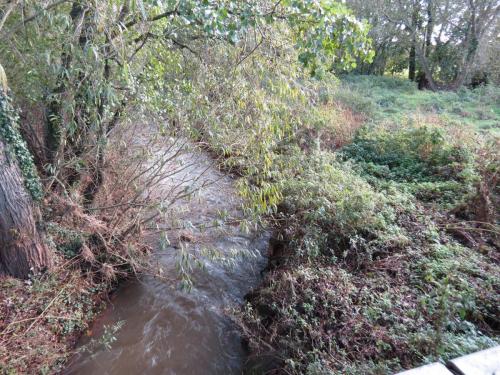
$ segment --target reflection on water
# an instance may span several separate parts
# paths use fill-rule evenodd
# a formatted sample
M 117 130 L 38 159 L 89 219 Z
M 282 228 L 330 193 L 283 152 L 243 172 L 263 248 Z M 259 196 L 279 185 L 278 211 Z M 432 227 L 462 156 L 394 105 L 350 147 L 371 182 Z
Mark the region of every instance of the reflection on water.
M 244 235 L 236 225 L 224 229 L 192 230 L 185 250 L 202 258 L 205 270 L 195 270 L 193 276 L 194 287 L 189 293 L 178 289 L 178 280 L 169 282 L 149 277 L 123 285 L 112 298 L 110 306 L 92 327 L 94 338 L 102 335 L 104 328 L 122 320 L 126 323 L 116 335 L 117 341 L 112 344 L 111 351 L 100 347 L 93 354 L 85 353 L 75 356 L 65 374 L 240 374 L 245 363 L 245 356 L 238 330 L 224 313 L 225 309 L 242 304 L 244 295 L 258 284 L 260 273 L 266 263 L 265 254 L 268 244 L 268 234 Z M 201 190 L 197 198 L 177 205 L 182 206 L 183 218 L 196 225 L 203 224 L 210 225 L 221 210 L 229 212 L 233 218 L 238 216 L 239 201 L 233 187 L 233 181 L 208 164 L 210 159 L 203 155 L 187 154 L 183 161 L 191 164 L 177 180 L 198 174 L 203 170 L 203 181 L 210 181 L 209 185 Z M 205 257 L 201 254 L 202 248 L 216 248 L 222 254 L 233 253 L 237 251 L 254 253 L 254 257 L 237 259 L 230 268 Z M 167 275 L 177 275 L 175 265 L 179 255 L 179 243 L 158 252 L 157 256 Z M 85 344 L 90 338 L 83 338 L 81 344 Z

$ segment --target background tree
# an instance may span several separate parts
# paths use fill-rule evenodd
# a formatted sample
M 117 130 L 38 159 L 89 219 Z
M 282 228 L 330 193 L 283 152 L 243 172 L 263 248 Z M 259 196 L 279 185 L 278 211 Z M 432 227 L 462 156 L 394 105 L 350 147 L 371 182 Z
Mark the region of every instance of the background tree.
M 373 0 L 368 7 L 366 1 L 358 0 L 350 0 L 349 5 L 358 18 L 366 20 L 369 25 L 369 35 L 372 41 L 372 46 L 374 53 L 373 61 L 359 61 L 358 67 L 356 71 L 362 74 L 367 74 L 382 75 L 387 71 L 401 71 L 406 65 L 408 60 L 405 49 L 401 50 L 401 43 L 396 43 L 395 40 L 401 37 L 401 28 L 397 25 L 388 21 L 381 10 L 385 5 L 385 0 Z M 404 60 L 404 66 L 401 66 L 401 60 Z
M 494 0 L 389 0 L 378 2 L 376 7 L 373 2 L 361 2 L 351 0 L 347 3 L 358 17 L 365 17 L 367 13 L 372 12 L 369 20 L 377 19 L 370 34 L 375 41 L 384 40 L 383 44 L 374 43 L 376 52 L 374 63 L 391 51 L 393 57 L 403 55 L 407 59 L 408 78 L 414 80 L 419 70 L 420 80 L 429 88 L 435 90 L 440 88 L 449 89 L 457 89 L 463 85 L 470 83 L 473 73 L 480 64 L 479 52 L 484 50 L 486 45 L 499 44 L 494 30 L 498 29 L 498 15 L 500 11 L 500 4 Z M 492 70 L 495 64 L 487 67 L 483 64 L 483 69 Z M 401 67 L 400 72 L 406 69 Z

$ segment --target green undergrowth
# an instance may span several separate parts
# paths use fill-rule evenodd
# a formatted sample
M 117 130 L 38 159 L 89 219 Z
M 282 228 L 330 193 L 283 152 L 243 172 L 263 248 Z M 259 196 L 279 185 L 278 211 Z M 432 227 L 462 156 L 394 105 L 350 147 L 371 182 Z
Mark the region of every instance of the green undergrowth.
M 241 76 L 236 91 L 218 81 L 217 98 L 189 110 L 190 123 L 200 123 L 202 118 L 214 126 L 194 127 L 195 136 L 223 157 L 222 164 L 240 174 L 241 193 L 246 198 L 248 211 L 266 220 L 275 230 L 268 274 L 260 287 L 249 295 L 247 304 L 234 315 L 245 333 L 252 355 L 268 358 L 249 365 L 248 373 L 345 374 L 385 374 L 435 361 L 442 361 L 492 346 L 499 342 L 500 319 L 498 315 L 500 276 L 498 269 L 498 227 L 493 223 L 464 222 L 456 212 L 478 221 L 474 202 L 484 201 L 488 209 L 494 209 L 498 189 L 495 177 L 499 167 L 490 161 L 498 159 L 497 151 L 486 144 L 498 142 L 493 134 L 474 132 L 485 125 L 473 116 L 457 125 L 459 117 L 448 110 L 469 99 L 471 107 L 481 102 L 494 117 L 497 109 L 489 95 L 498 95 L 497 89 L 489 87 L 473 91 L 436 93 L 418 92 L 413 84 L 397 79 L 370 77 L 349 77 L 340 82 L 334 80 L 314 81 L 293 72 L 282 76 L 280 67 L 270 75 L 263 69 L 259 81 L 250 81 Z M 444 105 L 442 111 L 433 110 L 432 117 L 424 115 L 426 104 Z M 386 111 L 376 95 L 384 96 L 395 111 Z M 203 79 L 209 81 L 212 73 L 204 71 Z
M 382 185 L 389 183 L 397 185 L 397 188 L 415 195 L 420 201 L 439 203 L 450 206 L 454 206 L 475 193 L 475 185 L 480 178 L 475 167 L 475 158 L 472 148 L 462 143 L 463 139 L 457 140 L 452 139 L 442 127 L 424 125 L 422 126 L 375 126 L 367 127 L 358 132 L 353 141 L 342 150 L 345 159 L 350 159 L 356 161 L 356 167 L 360 174 L 373 184 Z

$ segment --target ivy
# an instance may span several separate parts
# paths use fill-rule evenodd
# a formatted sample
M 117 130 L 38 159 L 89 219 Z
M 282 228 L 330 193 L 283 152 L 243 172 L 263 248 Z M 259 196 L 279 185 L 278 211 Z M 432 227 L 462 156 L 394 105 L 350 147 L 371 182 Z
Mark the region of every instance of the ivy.
M 15 157 L 21 170 L 25 186 L 35 201 L 40 201 L 43 196 L 43 191 L 41 183 L 33 161 L 33 157 L 27 147 L 27 145 L 20 133 L 18 123 L 18 116 L 11 103 L 9 97 L 0 90 L 0 136 L 7 146 L 9 150 Z

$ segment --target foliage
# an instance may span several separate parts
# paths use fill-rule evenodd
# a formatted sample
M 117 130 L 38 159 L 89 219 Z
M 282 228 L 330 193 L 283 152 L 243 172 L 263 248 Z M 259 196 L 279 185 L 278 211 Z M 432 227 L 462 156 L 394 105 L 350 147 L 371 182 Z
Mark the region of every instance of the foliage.
M 36 202 L 43 198 L 43 189 L 35 166 L 33 161 L 33 157 L 27 147 L 27 145 L 20 133 L 18 122 L 18 117 L 8 96 L 6 96 L 0 87 L 0 136 L 7 145 L 7 151 L 11 152 L 19 166 L 23 177 L 26 188 Z
M 79 348 L 78 352 L 86 352 L 84 351 L 93 352 L 98 348 L 102 346 L 107 350 L 111 350 L 113 344 L 117 339 L 115 335 L 120 331 L 125 324 L 125 321 L 118 321 L 112 325 L 103 327 L 104 332 L 100 338 L 96 339 L 91 339 L 89 343 L 86 344 Z
M 385 178 L 397 181 L 418 182 L 443 180 L 452 179 L 459 180 L 463 178 L 464 170 L 472 165 L 472 155 L 462 145 L 452 145 L 446 141 L 443 129 L 424 127 L 415 128 L 383 129 L 364 129 L 357 134 L 352 143 L 343 149 L 346 156 L 364 164 L 373 165 L 379 165 L 387 171 Z
M 490 298 L 499 280 L 498 275 L 470 274 L 470 262 L 460 267 L 460 262 L 466 259 L 451 253 L 440 260 L 454 264 L 446 275 L 426 267 L 434 255 L 407 247 L 404 251 L 385 255 L 357 270 L 349 270 L 335 264 L 310 265 L 302 264 L 278 269 L 270 273 L 258 293 L 252 294 L 243 312 L 244 326 L 254 335 L 249 335 L 251 342 L 257 348 L 270 346 L 280 348 L 281 365 L 290 373 L 303 373 L 316 366 L 324 373 L 378 374 L 396 371 L 413 366 L 417 363 L 445 360 L 496 345 L 499 341 L 486 336 L 478 328 L 493 312 Z M 472 261 L 476 267 L 482 263 L 485 259 L 475 254 Z M 422 269 L 428 271 L 426 279 L 418 277 Z M 265 334 L 269 329 L 274 335 Z
M 256 364 L 255 372 L 283 370 L 288 373 L 388 373 L 436 360 L 443 360 L 494 345 L 498 339 L 492 300 L 499 282 L 498 272 L 494 270 L 492 248 L 482 254 L 475 248 L 465 248 L 443 228 L 442 221 L 449 208 L 470 199 L 479 178 L 482 160 L 477 155 L 484 140 L 463 125 L 461 129 L 452 126 L 446 117 L 449 110 L 466 100 L 489 100 L 478 92 L 465 90 L 461 93 L 419 93 L 413 84 L 387 77 L 346 77 L 340 82 L 328 79 L 318 82 L 300 74 L 285 56 L 282 64 L 267 64 L 265 45 L 262 53 L 251 56 L 248 69 L 255 69 L 259 76 L 234 69 L 230 80 L 215 78 L 227 76 L 216 57 L 210 56 L 211 67 L 199 66 L 194 85 L 178 102 L 177 113 L 184 125 L 191 126 L 192 135 L 223 157 L 224 166 L 242 176 L 240 186 L 250 211 L 265 217 L 275 230 L 275 240 L 271 247 L 270 271 L 261 287 L 249 294 L 248 303 L 236 317 L 245 333 L 253 354 L 263 354 L 273 350 L 277 359 L 266 367 L 266 361 Z M 406 100 L 405 94 L 427 102 L 446 103 L 445 110 L 432 121 L 419 113 L 419 105 Z M 337 111 L 339 101 L 344 109 L 361 111 L 366 126 L 353 125 L 346 110 Z M 336 123 L 355 128 L 346 142 L 336 141 L 344 136 Z M 392 107 L 391 100 L 401 100 L 403 104 L 394 118 L 384 111 Z M 206 101 L 202 95 L 207 92 L 211 95 Z M 438 204 L 428 210 L 428 202 Z
M 278 207 L 277 219 L 282 221 L 283 231 L 286 231 L 290 245 L 299 256 L 305 255 L 309 257 L 324 255 L 351 262 L 366 257 L 372 249 L 382 243 L 371 243 L 370 238 L 375 239 L 379 230 L 387 230 L 394 218 L 394 211 L 387 205 L 384 196 L 374 191 L 366 181 L 352 172 L 349 167 L 336 162 L 329 153 L 314 154 L 301 161 L 301 169 L 299 173 L 290 174 L 291 170 L 287 169 L 281 178 L 283 186 L 281 194 L 283 198 Z
M 60 226 L 56 223 L 46 223 L 47 232 L 51 239 L 54 243 L 56 248 L 64 257 L 68 259 L 72 259 L 76 257 L 80 254 L 82 248 L 85 243 L 86 239 L 85 233 L 81 233 L 73 229 L 65 228 Z
M 381 181 L 393 181 L 400 184 L 399 188 L 407 190 L 414 194 L 422 201 L 431 201 L 446 202 L 453 205 L 460 203 L 471 196 L 475 190 L 475 185 L 479 179 L 472 152 L 463 144 L 457 143 L 453 144 L 442 128 L 424 126 L 414 127 L 385 128 L 378 126 L 364 129 L 357 134 L 352 143 L 343 149 L 344 157 L 354 160 L 364 174 L 374 183 L 381 183 Z
M 273 34 L 280 34 L 280 28 L 287 29 L 289 40 L 297 58 L 313 75 L 320 76 L 327 70 L 352 68 L 356 59 L 367 60 L 371 58 L 370 43 L 366 36 L 367 25 L 356 20 L 345 6 L 334 1 L 292 0 L 271 2 L 265 1 L 225 1 L 172 0 L 163 2 L 127 1 L 107 1 L 98 3 L 90 1 L 58 2 L 54 3 L 30 1 L 1 6 L 6 18 L 2 20 L 0 49 L 6 74 L 11 80 L 16 99 L 27 107 L 40 106 L 43 117 L 35 124 L 28 124 L 29 128 L 40 130 L 34 137 L 40 152 L 35 153 L 37 165 L 44 166 L 50 188 L 59 190 L 64 194 L 78 189 L 79 203 L 88 208 L 93 204 L 104 180 L 103 172 L 110 135 L 129 107 L 164 112 L 169 103 L 169 90 L 188 89 L 191 84 L 182 78 L 185 73 L 179 63 L 183 58 L 183 50 L 194 52 L 197 48 L 206 44 L 233 48 L 241 53 L 240 63 L 250 55 Z M 28 21 L 23 19 L 29 13 Z

